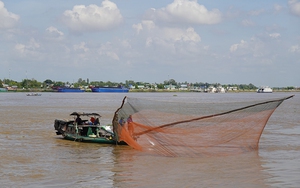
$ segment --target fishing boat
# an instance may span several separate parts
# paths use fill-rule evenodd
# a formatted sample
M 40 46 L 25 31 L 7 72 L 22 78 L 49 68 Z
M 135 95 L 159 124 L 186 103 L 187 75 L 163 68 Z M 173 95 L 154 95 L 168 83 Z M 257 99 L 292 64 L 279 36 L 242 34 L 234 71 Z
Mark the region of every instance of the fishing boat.
M 93 87 L 91 88 L 92 92 L 112 92 L 121 93 L 125 93 L 129 92 L 129 89 L 122 86 L 119 86 L 115 87 Z
M 273 89 L 267 86 L 263 86 L 265 87 L 260 87 L 257 91 L 257 93 L 272 93 L 273 90 L 271 90 Z
M 114 138 L 114 134 L 109 125 L 101 126 L 100 123 L 99 118 L 101 117 L 100 114 L 96 113 L 84 113 L 74 112 L 69 115 L 75 117 L 71 120 L 60 120 L 56 119 L 54 123 L 54 127 L 57 135 L 62 135 L 64 139 L 69 140 L 83 142 L 95 143 L 106 144 L 118 144 L 123 145 L 126 143 L 124 142 L 116 142 Z M 81 117 L 83 117 L 86 119 L 81 119 Z

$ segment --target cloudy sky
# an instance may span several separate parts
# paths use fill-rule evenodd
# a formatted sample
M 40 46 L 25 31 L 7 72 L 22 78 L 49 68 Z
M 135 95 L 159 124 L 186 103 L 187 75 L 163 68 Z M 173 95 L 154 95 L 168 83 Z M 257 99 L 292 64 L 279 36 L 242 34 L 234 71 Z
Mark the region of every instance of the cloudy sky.
M 56 81 L 75 82 L 80 78 L 92 81 L 104 81 L 123 82 L 130 80 L 154 83 L 162 83 L 166 80 L 173 79 L 178 82 L 202 82 L 228 84 L 247 84 L 251 83 L 257 86 L 300 86 L 300 0 L 256 0 L 252 1 L 230 0 L 223 1 L 211 0 L 156 0 L 152 1 L 132 0 L 50 0 L 0 0 L 0 79 L 8 78 L 13 80 L 20 81 L 33 78 L 39 81 L 50 79 Z

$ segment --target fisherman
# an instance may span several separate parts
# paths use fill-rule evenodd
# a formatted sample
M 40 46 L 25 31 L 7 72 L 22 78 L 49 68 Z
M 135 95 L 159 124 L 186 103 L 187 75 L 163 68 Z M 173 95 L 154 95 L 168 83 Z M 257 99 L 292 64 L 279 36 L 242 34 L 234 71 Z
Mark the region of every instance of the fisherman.
M 77 124 L 77 125 L 81 125 L 82 123 L 82 118 L 81 120 L 80 115 L 77 115 L 77 117 L 75 121 Z
M 96 118 L 94 122 L 94 125 L 100 125 L 100 123 L 99 118 Z
M 133 134 L 134 130 L 133 123 L 132 115 L 128 115 L 130 116 L 127 118 L 127 120 L 128 131 L 130 135 L 133 139 Z
M 127 119 L 127 123 L 129 123 L 133 122 L 132 117 L 130 114 L 129 117 Z
M 90 121 L 93 125 L 95 121 L 95 117 L 92 116 L 90 119 Z
M 119 121 L 119 123 L 123 128 L 124 123 L 125 125 L 124 117 L 121 117 Z

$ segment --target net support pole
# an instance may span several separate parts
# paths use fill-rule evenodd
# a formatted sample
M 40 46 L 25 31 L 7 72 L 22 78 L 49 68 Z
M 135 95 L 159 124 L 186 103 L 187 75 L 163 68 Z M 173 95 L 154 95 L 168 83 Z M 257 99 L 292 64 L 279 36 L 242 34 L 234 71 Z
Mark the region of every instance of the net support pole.
M 118 124 L 118 113 L 119 111 L 123 106 L 125 102 L 125 98 L 126 100 L 127 96 L 125 96 L 122 101 L 122 103 L 120 107 L 115 111 L 114 116 L 112 121 L 114 136 L 116 143 L 116 145 L 119 141 L 119 137 Z

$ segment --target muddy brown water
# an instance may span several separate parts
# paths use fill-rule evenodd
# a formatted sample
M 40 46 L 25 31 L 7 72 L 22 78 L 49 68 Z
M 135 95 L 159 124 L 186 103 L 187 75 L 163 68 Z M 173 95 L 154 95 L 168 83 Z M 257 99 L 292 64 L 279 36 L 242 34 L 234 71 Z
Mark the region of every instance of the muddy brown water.
M 137 151 L 127 146 L 117 146 L 83 143 L 64 140 L 55 134 L 53 124 L 55 119 L 65 119 L 70 118 L 69 114 L 74 111 L 85 112 L 96 112 L 101 114 L 101 124 L 110 124 L 114 112 L 120 105 L 125 94 L 81 93 L 42 93 L 42 96 L 28 96 L 24 93 L 0 93 L 0 187 L 120 187 L 248 187 L 299 187 L 300 183 L 300 95 L 295 92 L 295 97 L 283 102 L 276 110 L 269 120 L 260 140 L 258 151 L 233 156 L 221 157 L 201 157 L 197 158 L 179 157 L 166 157 L 150 155 Z M 197 93 L 126 93 L 127 96 L 150 98 L 168 99 L 175 97 L 180 100 L 193 100 L 198 102 L 205 101 L 215 101 L 255 100 L 263 98 L 277 98 L 291 95 L 294 93 L 276 93 L 268 94 L 246 93 L 231 93 L 219 94 Z

